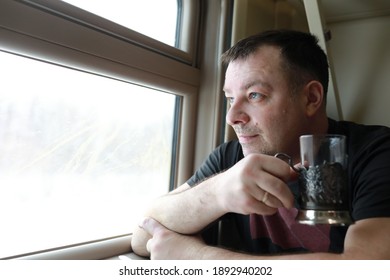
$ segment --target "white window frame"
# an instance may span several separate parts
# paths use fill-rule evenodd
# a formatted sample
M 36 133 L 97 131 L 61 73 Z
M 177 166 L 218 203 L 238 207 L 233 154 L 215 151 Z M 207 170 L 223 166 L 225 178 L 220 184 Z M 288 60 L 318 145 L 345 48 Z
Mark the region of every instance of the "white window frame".
M 226 47 L 227 22 L 232 0 L 204 1 L 183 0 L 182 14 L 183 20 L 179 45 L 182 49 L 177 49 L 88 13 L 72 8 L 69 4 L 56 0 L 2 0 L 0 4 L 0 50 L 71 68 L 117 79 L 123 81 L 142 85 L 181 96 L 181 109 L 179 117 L 178 142 L 176 153 L 177 164 L 174 179 L 174 185 L 180 185 L 188 179 L 200 162 L 220 141 L 220 132 L 223 125 L 223 71 L 219 63 L 219 57 Z M 130 246 L 131 234 L 88 242 L 20 256 L 18 258 L 39 259 L 99 259 L 129 252 Z M 197 37 L 202 32 L 202 38 Z

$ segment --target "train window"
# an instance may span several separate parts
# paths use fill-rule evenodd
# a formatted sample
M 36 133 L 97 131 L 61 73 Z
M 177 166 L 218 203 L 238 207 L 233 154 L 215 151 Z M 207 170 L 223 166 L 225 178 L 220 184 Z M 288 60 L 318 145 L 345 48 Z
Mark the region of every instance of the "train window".
M 150 37 L 158 40 L 172 46 L 175 46 L 178 9 L 178 0 L 150 0 L 134 1 L 112 0 L 108 1 L 104 0 L 61 0 L 66 2 L 121 25 L 129 28 Z
M 201 77 L 197 62 L 199 5 L 198 1 L 184 0 L 172 1 L 172 8 L 178 14 L 173 29 L 176 33 L 169 45 L 123 26 L 110 20 L 61 0 L 2 1 L 0 12 L 0 73 L 2 80 L 0 95 L 0 211 L 7 214 L 2 216 L 2 229 L 0 233 L 0 258 L 37 257 L 41 251 L 56 258 L 55 254 L 72 249 L 71 257 L 77 257 L 80 252 L 84 258 L 104 258 L 123 250 L 129 250 L 126 244 L 136 223 L 148 202 L 189 178 L 192 168 L 197 107 L 193 105 L 197 101 Z M 84 253 L 82 247 L 87 244 L 105 250 L 98 256 L 88 250 Z M 107 239 L 115 245 L 105 248 Z
M 174 128 L 175 106 L 178 96 L 117 80 L 58 66 L 0 51 L 2 86 L 0 97 L 0 143 L 0 211 L 2 215 L 2 229 L 0 235 L 0 258 L 9 256 L 132 232 L 139 216 L 130 213 L 140 213 L 149 199 L 166 192 L 169 186 Z

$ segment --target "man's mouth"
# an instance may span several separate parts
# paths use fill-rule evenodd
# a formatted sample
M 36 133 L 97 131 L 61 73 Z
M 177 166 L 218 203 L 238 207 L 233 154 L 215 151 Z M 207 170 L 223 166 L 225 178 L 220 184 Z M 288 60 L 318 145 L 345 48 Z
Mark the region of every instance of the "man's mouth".
M 252 135 L 238 135 L 239 142 L 242 144 L 245 144 L 250 143 L 256 139 L 259 135 L 258 134 L 254 134 Z

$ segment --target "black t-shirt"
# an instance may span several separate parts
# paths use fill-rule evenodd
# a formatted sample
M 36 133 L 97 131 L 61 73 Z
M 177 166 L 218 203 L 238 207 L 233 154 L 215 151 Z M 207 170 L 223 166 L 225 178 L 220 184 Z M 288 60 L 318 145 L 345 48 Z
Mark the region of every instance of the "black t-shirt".
M 312 226 L 300 224 L 295 221 L 297 209 L 288 209 L 280 208 L 276 214 L 270 216 L 250 215 L 245 215 L 230 213 L 221 218 L 222 223 L 209 227 L 204 235 L 207 243 L 222 246 L 253 253 L 274 253 L 308 251 L 315 252 L 342 252 L 347 226 L 336 226 L 320 225 Z M 329 119 L 329 126 L 328 133 L 347 135 L 348 171 L 348 177 L 350 201 L 350 214 L 355 221 L 374 217 L 390 217 L 390 129 L 383 126 L 367 126 L 343 121 L 339 122 Z M 223 144 L 213 151 L 202 165 L 187 182 L 190 186 L 194 186 L 201 181 L 213 175 L 224 171 L 231 167 L 244 157 L 239 141 L 232 141 Z M 296 182 L 291 182 L 289 186 L 293 193 L 297 195 L 298 187 Z

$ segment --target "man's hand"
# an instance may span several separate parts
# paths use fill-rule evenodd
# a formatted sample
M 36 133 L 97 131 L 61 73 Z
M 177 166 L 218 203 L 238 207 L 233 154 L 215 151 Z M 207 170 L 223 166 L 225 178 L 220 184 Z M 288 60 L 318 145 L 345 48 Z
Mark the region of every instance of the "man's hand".
M 146 248 L 149 253 L 151 259 L 198 259 L 199 257 L 199 251 L 206 246 L 200 237 L 184 235 L 173 232 L 168 229 L 155 220 L 151 218 L 145 218 L 139 226 L 152 236 L 146 244 Z
M 215 194 L 220 206 L 227 212 L 232 212 L 244 214 L 250 214 L 255 213 L 261 215 L 267 215 L 274 214 L 279 207 L 291 208 L 294 204 L 294 197 L 286 183 L 296 176 L 288 164 L 282 160 L 271 156 L 260 154 L 251 154 L 244 158 L 234 166 L 225 172 L 218 175 L 218 187 Z

